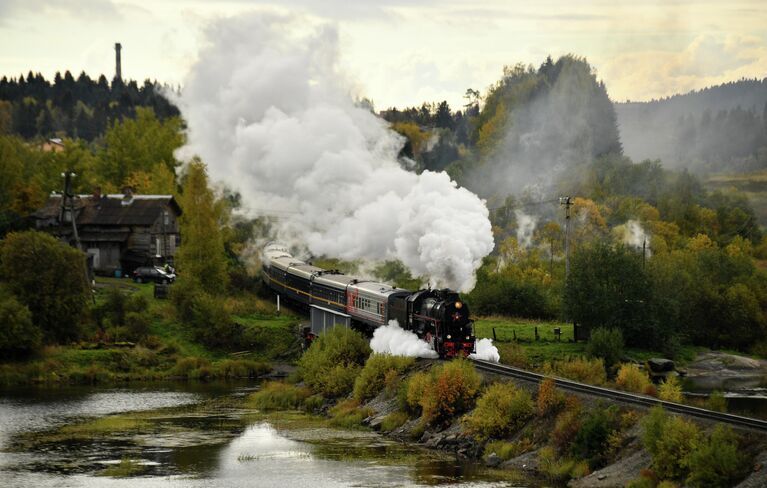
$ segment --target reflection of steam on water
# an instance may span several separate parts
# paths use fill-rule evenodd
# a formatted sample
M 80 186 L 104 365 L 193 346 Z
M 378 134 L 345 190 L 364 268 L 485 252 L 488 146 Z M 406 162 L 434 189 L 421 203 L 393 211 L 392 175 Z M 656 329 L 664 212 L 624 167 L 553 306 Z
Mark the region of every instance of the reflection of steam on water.
M 379 327 L 374 332 L 373 337 L 370 342 L 370 346 L 374 353 L 379 353 L 400 356 L 428 358 L 435 358 L 439 356 L 426 342 L 422 340 L 414 333 L 400 328 L 397 320 L 390 320 L 388 325 Z
M 326 255 L 348 260 L 364 259 L 381 260 L 399 259 L 416 276 L 426 276 L 434 286 L 470 291 L 475 283 L 474 272 L 494 246 L 487 208 L 477 196 L 455 185 L 445 173 L 424 172 L 417 174 L 404 170 L 396 158 L 404 139 L 388 129 L 385 122 L 353 103 L 337 70 L 337 30 L 326 26 L 312 28 L 292 18 L 274 15 L 244 15 L 215 22 L 207 31 L 207 44 L 185 80 L 183 92 L 177 102 L 188 125 L 188 142 L 178 156 L 185 159 L 197 154 L 207 163 L 211 176 L 241 193 L 243 202 L 253 216 L 262 215 L 264 209 L 280 211 L 276 237 L 285 242 L 304 244 L 313 255 Z
M 470 355 L 469 357 L 473 359 L 478 359 L 498 363 L 500 360 L 500 355 L 496 347 L 492 345 L 492 339 L 486 338 L 476 341 L 476 353 Z

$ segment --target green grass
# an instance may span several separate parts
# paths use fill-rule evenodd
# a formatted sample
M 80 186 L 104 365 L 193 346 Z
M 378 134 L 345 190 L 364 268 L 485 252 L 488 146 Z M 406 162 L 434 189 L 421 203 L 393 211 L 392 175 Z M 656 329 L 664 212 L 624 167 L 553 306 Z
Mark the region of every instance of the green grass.
M 524 352 L 528 365 L 536 369 L 547 362 L 559 361 L 586 355 L 586 342 L 573 342 L 573 325 L 569 323 L 550 321 L 540 321 L 518 318 L 492 316 L 475 319 L 475 334 L 477 338 L 493 338 L 493 328 L 495 328 L 496 344 L 501 354 L 501 363 L 514 364 L 504 358 L 504 348 L 511 352 L 513 348 L 504 345 L 508 343 L 516 343 Z M 626 348 L 625 352 L 626 358 L 642 362 L 654 357 L 664 357 L 663 352 L 633 348 Z M 678 365 L 684 365 L 694 360 L 697 354 L 708 349 L 684 344 L 675 360 Z M 553 331 L 555 327 L 559 327 L 562 333 L 561 340 L 557 341 Z M 535 327 L 538 327 L 539 341 L 535 340 Z
M 541 341 L 556 341 L 556 337 L 554 334 L 554 328 L 559 327 L 561 330 L 561 341 L 565 342 L 573 338 L 573 325 L 568 323 L 552 321 L 538 321 L 516 318 L 492 316 L 479 318 L 475 320 L 475 334 L 477 338 L 493 338 L 493 327 L 495 330 L 495 336 L 498 342 L 511 341 L 515 338 L 519 341 L 535 341 L 535 329 L 538 329 L 539 337 Z
M 139 461 L 128 458 L 123 458 L 120 463 L 109 467 L 102 471 L 99 475 L 109 477 L 124 478 L 142 474 L 145 470 L 145 466 L 140 463 Z
M 89 384 L 125 381 L 155 380 L 181 377 L 194 379 L 252 377 L 268 370 L 265 364 L 274 360 L 293 361 L 300 355 L 300 344 L 297 334 L 298 318 L 290 314 L 268 314 L 269 307 L 259 307 L 261 299 L 255 296 L 227 297 L 227 304 L 239 308 L 241 314 L 233 317 L 242 326 L 252 350 L 232 357 L 228 351 L 210 349 L 197 340 L 193 331 L 176 320 L 172 301 L 153 298 L 154 284 L 135 284 L 127 279 L 97 277 L 96 303 L 102 304 L 109 289 L 116 286 L 126 294 L 137 294 L 143 296 L 148 304 L 149 327 L 148 336 L 133 347 L 129 344 L 103 344 L 93 324 L 91 342 L 45 347 L 33 357 L 23 361 L 0 362 L 0 385 L 39 384 Z

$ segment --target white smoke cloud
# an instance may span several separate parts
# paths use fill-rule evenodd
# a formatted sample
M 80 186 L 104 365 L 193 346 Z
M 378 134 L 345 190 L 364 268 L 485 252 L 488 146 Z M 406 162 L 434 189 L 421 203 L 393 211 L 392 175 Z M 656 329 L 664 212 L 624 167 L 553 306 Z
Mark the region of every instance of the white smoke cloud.
M 517 237 L 517 241 L 522 247 L 529 248 L 532 244 L 533 235 L 537 225 L 538 217 L 524 213 L 523 211 L 516 209 L 515 213 L 517 224 L 517 229 L 516 233 Z
M 632 247 L 641 249 L 645 243 L 649 246 L 646 251 L 649 254 L 650 235 L 646 232 L 639 222 L 635 220 L 628 220 L 622 228 L 622 239 L 624 243 Z
M 369 346 L 376 353 L 387 354 L 399 356 L 427 358 L 437 358 L 438 354 L 424 341 L 418 338 L 416 334 L 410 331 L 405 330 L 400 327 L 397 320 L 390 320 L 388 325 L 379 327 L 375 330 Z
M 469 357 L 473 359 L 478 359 L 498 363 L 500 360 L 500 355 L 496 347 L 492 345 L 492 339 L 486 338 L 476 341 L 476 353 L 470 354 Z
M 300 19 L 271 15 L 245 15 L 218 21 L 207 30 L 207 44 L 185 80 L 183 92 L 177 102 L 188 125 L 188 143 L 177 155 L 184 160 L 198 154 L 207 164 L 212 177 L 239 191 L 254 217 L 270 210 L 280 210 L 279 239 L 304 244 L 314 255 L 329 255 L 345 259 L 400 259 L 415 276 L 425 276 L 436 286 L 445 286 L 469 292 L 475 284 L 474 272 L 494 246 L 486 204 L 466 189 L 459 188 L 445 173 L 425 172 L 419 175 L 403 170 L 395 157 L 404 141 L 369 111 L 356 107 L 335 67 L 337 58 L 337 32 L 326 26 L 312 28 Z

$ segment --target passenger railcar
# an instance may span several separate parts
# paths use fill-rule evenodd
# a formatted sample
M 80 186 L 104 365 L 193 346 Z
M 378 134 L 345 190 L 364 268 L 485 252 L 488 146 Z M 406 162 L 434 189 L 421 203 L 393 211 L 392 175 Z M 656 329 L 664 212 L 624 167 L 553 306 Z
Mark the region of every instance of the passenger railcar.
M 458 293 L 447 289 L 439 290 L 421 290 L 414 292 L 392 287 L 380 282 L 359 279 L 333 270 L 325 270 L 293 258 L 286 246 L 276 243 L 269 243 L 263 250 L 263 278 L 266 285 L 282 297 L 302 305 L 316 305 L 351 317 L 352 326 L 370 332 L 394 319 L 403 329 L 410 330 L 429 343 L 441 357 L 464 356 L 474 352 L 475 340 L 468 308 L 460 299 Z

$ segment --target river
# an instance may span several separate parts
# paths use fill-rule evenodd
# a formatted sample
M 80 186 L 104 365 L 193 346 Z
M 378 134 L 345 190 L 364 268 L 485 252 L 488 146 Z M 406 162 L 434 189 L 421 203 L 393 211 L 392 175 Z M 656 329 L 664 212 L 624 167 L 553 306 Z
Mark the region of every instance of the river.
M 451 456 L 396 442 L 372 432 L 331 429 L 320 419 L 294 414 L 264 415 L 244 407 L 242 399 L 257 388 L 257 384 L 197 383 L 169 383 L 125 388 L 89 388 L 21 389 L 0 391 L 0 479 L 5 487 L 135 486 L 192 487 L 331 487 L 447 486 L 472 487 L 519 486 L 508 475 L 488 470 L 479 464 L 458 460 Z M 127 424 L 113 432 L 99 423 L 98 419 L 115 414 Z M 116 477 L 109 471 L 126 463 L 132 467 L 128 477 Z M 90 426 L 84 435 L 80 425 Z

